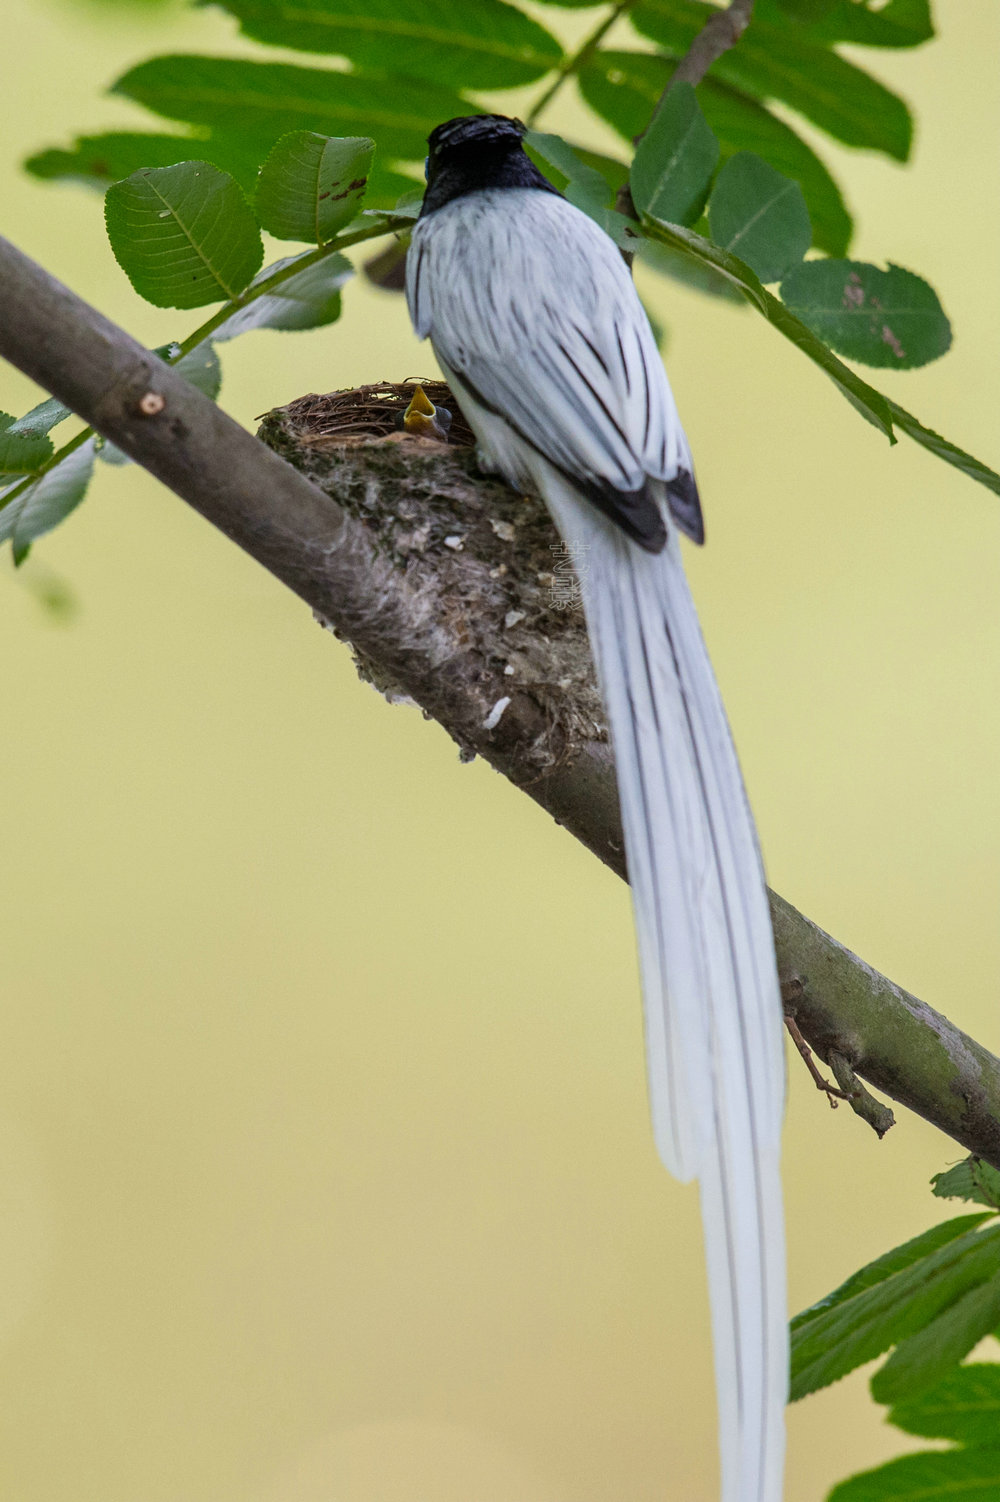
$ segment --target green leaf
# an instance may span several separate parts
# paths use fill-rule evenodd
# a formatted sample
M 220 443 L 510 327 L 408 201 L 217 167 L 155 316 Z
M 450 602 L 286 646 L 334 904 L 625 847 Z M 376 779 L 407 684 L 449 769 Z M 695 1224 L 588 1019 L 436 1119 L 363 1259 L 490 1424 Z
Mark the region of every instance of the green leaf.
M 203 139 L 189 136 L 132 132 L 119 132 L 78 138 L 70 149 L 53 148 L 36 154 L 25 161 L 25 169 L 34 176 L 46 180 L 73 180 L 101 190 L 143 168 L 167 166 L 198 157 L 230 173 L 244 189 L 253 189 L 264 153 L 263 149 L 236 138 L 213 134 Z
M 877 1402 L 893 1403 L 913 1398 L 931 1387 L 966 1356 L 980 1340 L 1000 1324 L 1000 1248 L 993 1264 L 999 1269 L 991 1279 L 970 1290 L 923 1328 L 899 1343 L 888 1361 L 872 1378 L 871 1391 Z
M 713 76 L 756 97 L 779 100 L 845 144 L 877 150 L 901 161 L 907 160 L 912 142 L 912 122 L 906 104 L 877 80 L 789 24 L 777 25 L 754 19 L 735 46 L 713 63 Z M 639 0 L 629 13 L 637 29 L 679 58 L 717 8 L 699 0 Z
M 721 273 L 750 300 L 769 321 L 827 374 L 856 409 L 894 443 L 891 415 L 886 399 L 841 362 L 811 331 L 764 288 L 754 272 L 736 257 L 690 231 L 677 226 L 667 226 L 657 221 L 647 225 L 647 232 L 670 248 L 686 252 L 705 265 Z
M 547 173 L 552 168 L 556 169 L 552 176 L 556 187 L 563 192 L 567 187 L 576 189 L 577 194 L 602 207 L 610 204 L 611 188 L 607 179 L 597 168 L 584 162 L 574 147 L 558 135 L 530 130 L 525 134 L 524 143 L 529 155 L 541 159 L 541 170 Z
M 11 539 L 15 564 L 19 565 L 26 558 L 33 540 L 56 527 L 83 499 L 92 474 L 94 459 L 94 441 L 92 437 L 43 475 L 4 500 L 0 509 L 0 543 Z
M 1000 1257 L 1000 1225 L 981 1231 L 972 1231 L 909 1266 L 793 1329 L 791 1398 L 795 1400 L 833 1382 L 928 1325 L 942 1311 L 957 1303 L 967 1291 L 994 1277 Z
M 708 217 L 713 241 L 725 249 L 737 253 L 757 274 L 763 282 L 777 281 L 802 259 L 812 240 L 811 226 L 804 198 L 798 184 L 777 171 L 755 154 L 745 151 L 732 157 L 722 169 L 714 186 L 708 206 Z
M 981 1213 L 956 1217 L 937 1225 L 884 1254 L 852 1275 L 828 1295 L 793 1318 L 790 1327 L 794 1333 L 832 1309 L 903 1270 L 924 1259 L 934 1252 L 986 1222 L 990 1217 Z
M 174 369 L 204 395 L 212 400 L 216 399 L 220 391 L 222 378 L 221 366 L 218 355 L 211 341 L 205 341 L 174 362 Z
M 226 341 L 259 327 L 285 331 L 308 329 L 332 323 L 339 318 L 341 310 L 340 289 L 353 274 L 352 265 L 340 254 L 331 254 L 303 269 L 279 285 L 274 291 L 262 295 L 238 309 L 212 334 L 215 341 Z M 290 266 L 314 253 L 308 252 L 302 256 L 285 258 L 265 267 L 251 285 L 251 289 L 278 271 Z
M 289 132 L 278 141 L 262 167 L 254 203 L 262 228 L 278 238 L 324 244 L 357 214 L 363 200 L 375 144 L 367 137 L 332 138 L 308 131 Z
M 9 433 L 46 434 L 73 414 L 71 409 L 55 398 L 47 398 L 14 423 Z
M 803 191 L 812 224 L 814 246 L 831 255 L 842 256 L 848 251 L 853 225 L 838 186 L 822 161 L 790 127 L 747 95 L 708 76 L 697 88 L 697 97 L 709 126 L 720 142 L 722 163 L 740 151 L 753 151 L 786 176 L 795 180 Z M 659 54 L 605 51 L 596 53 L 580 73 L 581 93 L 594 110 L 630 141 L 644 129 L 673 72 L 675 63 Z
M 127 97 L 166 117 L 234 133 L 268 148 L 288 131 L 305 129 L 336 137 L 359 133 L 373 136 L 385 157 L 424 161 L 427 135 L 439 122 L 474 110 L 458 93 L 420 80 L 396 77 L 390 80 L 291 65 L 177 54 L 148 60 L 119 78 L 111 92 Z
M 947 1199 L 955 1198 L 986 1205 L 994 1209 L 1000 1209 L 1000 1171 L 973 1155 L 946 1171 L 934 1175 L 931 1180 L 932 1192 L 935 1196 Z
M 906 369 L 924 365 L 941 356 L 951 345 L 951 327 L 932 288 L 923 279 L 890 263 L 887 272 L 865 263 L 843 260 L 814 260 L 799 265 L 781 283 L 782 300 L 822 339 L 840 353 L 874 367 Z
M 670 249 L 684 253 L 723 276 L 763 313 L 767 316 L 767 294 L 755 272 L 738 258 L 685 227 L 667 224 L 657 219 L 647 219 L 644 226 L 646 233 Z
M 601 174 L 613 195 L 629 180 L 629 166 L 617 158 L 608 157 L 604 155 L 576 145 L 571 146 L 577 159 L 585 165 L 593 168 Z
M 836 1486 L 829 1494 L 826 1502 L 959 1502 L 995 1502 L 1000 1491 L 1000 1448 L 923 1452 L 902 1457 L 874 1470 L 864 1472 Z
M 611 206 L 612 189 L 607 178 L 596 168 L 583 160 L 571 146 L 558 135 L 529 131 L 524 139 L 528 153 L 574 206 L 589 216 L 622 248 L 632 248 L 639 243 L 639 232 L 632 222 Z
M 810 39 L 827 43 L 846 42 L 877 47 L 906 48 L 919 45 L 935 36 L 928 0 L 890 0 L 879 7 L 863 0 L 824 0 L 818 6 L 815 0 L 795 0 L 794 9 L 801 13 L 796 17 L 803 22 Z M 780 22 L 783 13 L 788 14 L 793 10 L 793 0 L 757 0 L 755 12 L 768 21 Z
M 950 1372 L 934 1387 L 917 1398 L 892 1408 L 887 1419 L 898 1428 L 915 1435 L 952 1440 L 970 1446 L 997 1444 L 1000 1433 L 1000 1363 L 975 1363 L 961 1366 Z
M 637 148 L 630 175 L 633 199 L 639 212 L 674 224 L 691 224 L 699 217 L 720 152 L 720 146 L 700 109 L 693 86 L 682 82 L 671 90 L 657 111 Z
M 192 161 L 162 168 L 144 169 L 110 188 L 105 199 L 106 225 L 114 254 L 138 293 L 158 307 L 192 308 L 234 297 L 248 284 L 263 260 L 263 245 L 251 209 L 234 178 L 205 162 Z
M 747 298 L 732 281 L 698 258 L 670 247 L 660 241 L 645 236 L 636 250 L 637 257 L 659 274 L 668 276 L 695 291 L 722 299 L 735 308 L 746 308 Z
M 562 62 L 562 50 L 557 40 L 535 21 L 502 0 L 425 0 L 408 5 L 396 0 L 223 0 L 223 7 L 239 19 L 243 33 L 272 45 L 348 57 L 360 69 L 450 84 L 459 79 L 465 89 L 504 88 L 532 82 Z
M 13 416 L 0 412 L 0 475 L 25 475 L 37 472 L 54 452 L 52 442 L 44 433 L 23 428 Z
M 982 484 L 995 493 L 1000 494 L 1000 474 L 924 425 L 892 399 L 887 399 L 893 422 L 913 439 L 941 459 L 959 469 L 970 478 Z

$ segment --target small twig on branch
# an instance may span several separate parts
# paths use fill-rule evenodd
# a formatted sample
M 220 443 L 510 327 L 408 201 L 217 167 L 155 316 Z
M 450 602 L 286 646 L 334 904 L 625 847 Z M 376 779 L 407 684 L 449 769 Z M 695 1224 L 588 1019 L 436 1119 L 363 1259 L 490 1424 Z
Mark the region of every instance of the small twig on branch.
M 269 416 L 266 448 L 174 371 L 6 242 L 0 239 L 0 353 L 160 479 L 295 592 L 352 644 L 366 674 L 392 695 L 406 695 L 446 728 L 465 753 L 482 755 L 620 875 L 626 874 L 613 763 L 580 613 L 553 608 L 551 583 L 557 537 L 541 506 L 476 473 L 473 451 L 402 435 L 347 445 L 318 431 L 315 396 Z M 772 892 L 770 900 L 779 973 L 807 977 L 795 1004 L 796 1021 L 807 1043 L 842 1076 L 853 1104 L 858 1075 L 946 1132 L 969 1151 L 1000 1169 L 1000 1060 L 931 1007 L 892 984 Z M 150 392 L 163 399 L 159 410 L 148 415 Z
M 712 14 L 692 42 L 687 52 L 677 65 L 652 112 L 645 128 L 633 138 L 633 145 L 638 146 L 671 90 L 681 81 L 697 85 L 714 62 L 737 43 L 750 21 L 755 0 L 732 0 L 727 7 Z M 633 219 L 638 218 L 628 181 L 617 191 L 616 206 L 618 211 Z
M 729 5 L 711 16 L 695 38 L 674 71 L 663 96 L 678 83 L 685 82 L 695 85 L 701 81 L 713 63 L 736 44 L 749 24 L 752 15 L 754 0 L 732 0 Z
M 848 1060 L 838 1052 L 831 1052 L 829 1060 L 830 1065 L 845 1097 L 857 1115 L 867 1122 L 881 1139 L 896 1122 L 893 1111 L 871 1095 L 854 1072 Z

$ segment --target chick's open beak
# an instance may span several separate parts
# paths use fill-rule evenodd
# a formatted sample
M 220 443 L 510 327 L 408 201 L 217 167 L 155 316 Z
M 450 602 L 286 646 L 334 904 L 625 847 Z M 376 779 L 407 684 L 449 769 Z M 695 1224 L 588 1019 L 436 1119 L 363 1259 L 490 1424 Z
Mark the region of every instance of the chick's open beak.
M 411 400 L 403 415 L 401 424 L 404 430 L 415 435 L 446 441 L 452 418 L 451 411 L 442 407 L 436 408 L 427 397 L 422 387 L 418 385 L 415 389 Z

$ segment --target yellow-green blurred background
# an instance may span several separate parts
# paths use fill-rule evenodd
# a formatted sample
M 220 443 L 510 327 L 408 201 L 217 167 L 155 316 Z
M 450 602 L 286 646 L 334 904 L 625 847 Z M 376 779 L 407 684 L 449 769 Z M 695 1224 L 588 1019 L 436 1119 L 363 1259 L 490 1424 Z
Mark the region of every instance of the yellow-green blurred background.
M 379 700 L 297 600 L 138 469 L 101 469 L 90 499 L 15 576 L 6 550 L 0 575 L 3 693 L 2 1085 L 0 1097 L 0 1490 L 21 1502 L 709 1502 L 715 1495 L 714 1413 L 696 1196 L 657 1165 L 647 1124 L 633 945 L 626 889 L 484 765 L 462 766 L 443 731 Z M 841 939 L 993 1048 L 999 1048 L 1000 500 L 904 440 L 892 450 L 765 322 L 645 276 L 642 291 L 670 331 L 668 360 L 707 501 L 711 543 L 690 565 L 776 888 Z M 936 285 L 955 324 L 955 350 L 928 370 L 878 380 L 926 422 L 997 465 L 999 16 L 993 0 L 937 0 L 940 40 L 919 51 L 858 58 L 915 104 L 919 129 L 912 167 L 820 145 L 846 183 L 860 226 L 854 253 L 911 267 Z M 107 250 L 97 196 L 26 179 L 19 158 L 76 131 L 156 123 L 99 91 L 126 67 L 159 50 L 252 51 L 221 12 L 6 0 L 0 229 L 149 344 L 185 334 L 199 315 L 152 310 L 133 293 Z M 793 1060 L 786 1141 L 791 1307 L 802 1308 L 867 1259 L 950 1213 L 926 1184 L 960 1149 L 905 1112 L 883 1144 L 845 1110 L 831 1113 Z M 243 422 L 296 395 L 433 370 L 410 333 L 402 300 L 352 284 L 340 325 L 311 335 L 257 334 L 224 349 L 223 404 Z M 886 1427 L 858 1375 L 790 1411 L 789 1500 L 819 1499 L 835 1480 L 916 1444 Z M 78 609 L 57 620 L 38 603 L 54 573 L 69 583 Z M 0 408 L 24 412 L 37 393 L 4 367 Z M 571 38 L 594 17 L 547 9 L 545 21 Z M 579 130 L 580 108 L 568 93 L 549 123 Z

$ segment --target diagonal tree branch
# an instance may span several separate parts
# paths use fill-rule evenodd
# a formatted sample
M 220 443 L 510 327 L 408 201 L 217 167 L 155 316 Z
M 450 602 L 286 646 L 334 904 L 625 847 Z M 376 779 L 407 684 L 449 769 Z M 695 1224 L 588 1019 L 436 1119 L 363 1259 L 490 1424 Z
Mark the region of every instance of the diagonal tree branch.
M 475 475 L 472 452 L 406 437 L 347 446 L 317 432 L 314 397 L 272 416 L 264 429 L 270 448 L 255 440 L 174 371 L 6 242 L 0 239 L 0 353 L 136 459 L 304 599 L 354 649 L 362 671 L 390 694 L 408 696 L 442 723 L 466 754 L 481 754 L 619 874 L 625 874 L 613 765 L 580 616 L 554 607 L 551 582 L 558 543 L 541 505 L 523 502 L 504 486 Z M 794 1008 L 798 1028 L 822 1059 L 853 1070 L 1000 1169 L 1000 1060 L 938 1013 L 867 966 L 775 894 L 772 913 L 780 970 L 796 980 Z

